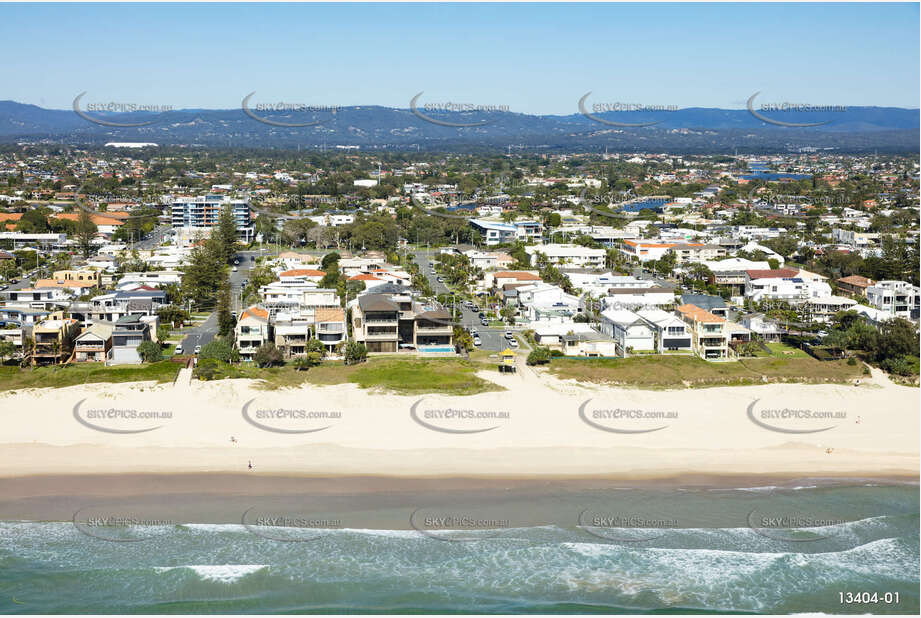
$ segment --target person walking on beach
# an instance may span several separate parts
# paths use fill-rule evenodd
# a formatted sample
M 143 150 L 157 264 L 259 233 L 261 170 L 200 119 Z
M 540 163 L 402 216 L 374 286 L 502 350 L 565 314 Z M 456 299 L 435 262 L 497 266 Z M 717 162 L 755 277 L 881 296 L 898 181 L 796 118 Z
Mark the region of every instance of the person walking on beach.
M 237 440 L 233 435 L 232 437 L 231 435 L 230 440 L 232 444 L 236 444 Z
M 248 469 L 253 471 L 254 467 L 252 463 L 250 459 L 248 462 Z

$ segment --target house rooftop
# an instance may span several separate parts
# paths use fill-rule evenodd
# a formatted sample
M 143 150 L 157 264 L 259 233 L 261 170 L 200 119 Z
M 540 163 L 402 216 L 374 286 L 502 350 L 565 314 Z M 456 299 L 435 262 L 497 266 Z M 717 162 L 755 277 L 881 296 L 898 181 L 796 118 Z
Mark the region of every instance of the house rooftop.
M 677 308 L 678 312 L 698 322 L 713 323 L 724 323 L 728 321 L 723 318 L 715 315 L 693 304 L 685 304 Z
M 326 308 L 320 307 L 315 310 L 315 322 L 319 323 L 322 322 L 339 322 L 344 321 L 345 317 L 344 310 L 340 308 Z
M 694 305 L 709 311 L 716 309 L 723 309 L 727 307 L 725 300 L 719 296 L 715 296 L 702 294 L 683 294 L 681 297 L 682 304 L 687 305 Z
M 268 311 L 264 308 L 257 306 L 252 306 L 243 311 L 240 316 L 241 321 L 245 317 L 249 317 L 257 319 L 257 320 L 266 321 L 268 320 L 269 315 Z
M 746 273 L 750 279 L 775 278 L 792 278 L 796 276 L 799 271 L 795 269 L 781 268 L 782 269 L 752 270 L 747 270 Z
M 876 282 L 869 278 L 859 275 L 851 275 L 849 276 L 840 278 L 836 281 L 839 283 L 843 283 L 858 287 L 867 287 L 874 284 Z
M 499 271 L 493 274 L 493 278 L 514 278 L 519 280 L 536 281 L 540 281 L 541 277 L 536 274 L 524 271 Z
M 400 312 L 399 306 L 388 298 L 385 294 L 365 294 L 358 298 L 359 306 L 363 311 L 375 311 Z

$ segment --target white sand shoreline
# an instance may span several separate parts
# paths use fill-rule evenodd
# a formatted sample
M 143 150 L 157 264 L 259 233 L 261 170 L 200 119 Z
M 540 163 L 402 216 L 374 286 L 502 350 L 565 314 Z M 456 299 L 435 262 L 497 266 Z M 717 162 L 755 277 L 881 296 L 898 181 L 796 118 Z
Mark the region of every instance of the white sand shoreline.
M 252 460 L 255 474 L 313 476 L 368 475 L 411 477 L 453 476 L 524 478 L 582 477 L 652 479 L 687 475 L 778 475 L 786 477 L 886 477 L 917 478 L 919 466 L 919 389 L 898 386 L 877 374 L 860 386 L 784 384 L 659 391 L 648 391 L 580 384 L 544 376 L 488 376 L 509 390 L 463 397 L 406 396 L 368 392 L 353 384 L 264 391 L 245 380 L 167 384 L 92 384 L 56 389 L 34 389 L 0 394 L 2 477 L 65 474 L 250 472 L 246 465 Z M 335 413 L 325 418 L 273 419 L 265 414 L 277 410 Z M 170 419 L 107 417 L 127 410 L 171 413 Z M 490 414 L 493 418 L 444 418 L 445 411 Z M 829 419 L 783 418 L 792 412 L 829 413 Z M 656 418 L 626 418 L 623 414 L 660 415 Z

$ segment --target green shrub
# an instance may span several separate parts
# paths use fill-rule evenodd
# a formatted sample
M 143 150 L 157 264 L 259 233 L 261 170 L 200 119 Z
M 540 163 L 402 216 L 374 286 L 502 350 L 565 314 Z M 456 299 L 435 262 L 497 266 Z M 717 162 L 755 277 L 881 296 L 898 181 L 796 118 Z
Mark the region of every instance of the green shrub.
M 345 365 L 357 364 L 367 359 L 368 350 L 365 345 L 354 341 L 348 341 L 345 347 L 344 359 Z
M 268 342 L 257 349 L 252 359 L 259 367 L 264 368 L 283 364 L 284 360 L 281 351 L 272 342 Z
M 199 360 L 207 360 L 211 359 L 227 363 L 238 360 L 238 353 L 226 339 L 220 338 L 216 338 L 203 346 L 199 354 Z
M 137 353 L 145 363 L 152 363 L 162 361 L 162 351 L 160 346 L 158 343 L 151 341 L 144 341 L 137 346 Z
M 535 347 L 529 354 L 525 363 L 529 366 L 547 364 L 551 358 L 551 351 L 545 347 Z

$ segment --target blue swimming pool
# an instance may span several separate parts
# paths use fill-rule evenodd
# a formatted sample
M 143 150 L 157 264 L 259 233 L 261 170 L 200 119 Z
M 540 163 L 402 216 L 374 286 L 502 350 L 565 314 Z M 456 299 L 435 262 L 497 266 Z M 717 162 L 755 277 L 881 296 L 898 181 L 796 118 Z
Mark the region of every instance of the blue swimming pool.
M 437 346 L 420 346 L 417 348 L 419 352 L 430 353 L 454 353 L 455 349 L 454 346 Z

